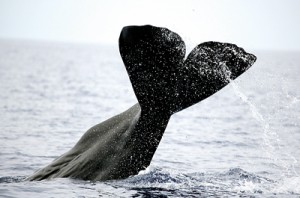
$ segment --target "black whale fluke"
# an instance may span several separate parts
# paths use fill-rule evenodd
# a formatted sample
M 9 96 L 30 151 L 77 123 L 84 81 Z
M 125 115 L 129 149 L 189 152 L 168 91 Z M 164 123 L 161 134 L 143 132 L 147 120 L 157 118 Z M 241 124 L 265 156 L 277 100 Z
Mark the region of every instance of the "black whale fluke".
M 119 46 L 121 55 L 128 73 L 137 98 L 142 108 L 146 110 L 155 109 L 171 114 L 188 107 L 202 100 L 216 92 L 229 83 L 228 78 L 234 79 L 240 75 L 245 71 L 255 62 L 256 58 L 254 55 L 246 53 L 243 49 L 233 44 L 216 42 L 206 42 L 199 45 L 189 54 L 186 60 L 184 60 L 185 54 L 185 45 L 180 36 L 166 28 L 155 27 L 148 25 L 146 26 L 132 26 L 124 27 L 119 38 Z
M 221 89 L 248 69 L 256 60 L 255 56 L 246 52 L 241 48 L 233 44 L 214 42 L 205 42 L 195 47 L 185 60 L 185 45 L 180 36 L 166 28 L 147 26 L 132 26 L 124 27 L 120 35 L 119 42 L 120 53 L 132 84 L 138 102 L 126 111 L 103 122 L 89 129 L 72 149 L 48 165 L 26 179 L 31 180 L 40 180 L 59 177 L 67 177 L 98 181 L 124 178 L 134 175 L 148 167 L 163 135 L 171 115 L 192 105 L 210 96 Z

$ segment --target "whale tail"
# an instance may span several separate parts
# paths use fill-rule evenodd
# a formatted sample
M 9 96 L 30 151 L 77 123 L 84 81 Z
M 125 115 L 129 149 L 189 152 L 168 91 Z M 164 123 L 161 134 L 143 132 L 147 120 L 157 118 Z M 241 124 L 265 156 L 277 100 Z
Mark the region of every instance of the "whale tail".
M 188 107 L 208 97 L 224 87 L 232 80 L 236 78 L 248 69 L 256 60 L 255 56 L 246 52 L 241 48 L 233 44 L 216 42 L 205 42 L 195 47 L 185 59 L 185 45 L 180 36 L 166 28 L 155 27 L 147 25 L 145 26 L 130 26 L 124 27 L 120 35 L 119 42 L 119 50 L 127 71 L 137 98 L 140 104 L 142 111 L 157 111 L 172 114 Z
M 89 129 L 73 148 L 44 168 L 27 178 L 27 180 L 41 180 L 49 178 L 64 177 L 78 178 L 89 180 L 105 180 L 125 178 L 138 173 L 148 167 L 163 135 L 171 115 L 200 101 L 215 93 L 249 68 L 255 62 L 256 57 L 233 44 L 213 42 L 207 42 L 199 45 L 185 58 L 185 45 L 179 35 L 165 28 L 153 27 L 154 26 L 131 26 L 123 28 L 119 41 L 120 52 L 139 103 L 130 108 L 126 111 L 103 122 Z

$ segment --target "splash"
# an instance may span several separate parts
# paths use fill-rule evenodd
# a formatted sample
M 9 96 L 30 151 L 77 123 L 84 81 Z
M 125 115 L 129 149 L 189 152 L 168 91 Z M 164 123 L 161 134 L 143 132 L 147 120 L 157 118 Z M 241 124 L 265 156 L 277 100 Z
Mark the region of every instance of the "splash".
M 248 98 L 240 89 L 237 83 L 231 79 L 231 71 L 228 66 L 224 63 L 220 63 L 221 71 L 221 76 L 223 76 L 226 81 L 230 83 L 232 87 L 234 92 L 238 97 L 242 99 L 243 102 L 247 104 L 251 112 L 253 117 L 257 120 L 261 127 L 263 131 L 263 143 L 262 148 L 265 152 L 267 158 L 272 160 L 276 166 L 278 166 L 281 170 L 281 179 L 289 178 L 290 177 L 296 177 L 299 181 L 299 176 L 296 170 L 295 171 L 295 166 L 298 162 L 294 156 L 286 152 L 284 152 L 288 159 L 284 160 L 279 155 L 279 151 L 282 150 L 280 143 L 280 139 L 276 131 L 272 130 L 269 124 L 264 117 L 259 111 L 258 109 Z M 295 103 L 297 101 L 294 99 Z
M 291 162 L 286 162 L 289 160 L 282 160 L 279 156 L 278 151 L 282 150 L 281 146 L 280 145 L 280 141 L 281 141 L 276 131 L 272 130 L 271 131 L 270 125 L 259 111 L 258 109 L 248 98 L 240 89 L 237 83 L 236 84 L 233 80 L 229 79 L 229 80 L 234 92 L 238 97 L 242 99 L 242 101 L 248 105 L 253 117 L 258 121 L 262 128 L 263 132 L 263 149 L 268 158 L 270 159 L 278 166 L 282 169 L 281 177 L 283 178 L 288 177 L 295 176 L 299 177 L 295 169 L 295 164 L 297 164 L 297 161 L 295 157 L 290 154 L 285 152 L 285 153 Z
M 166 196 L 175 197 L 199 197 L 200 194 L 204 197 L 222 197 L 227 196 L 232 197 L 254 195 L 252 196 L 263 194 L 271 194 L 274 192 L 273 188 L 275 181 L 269 179 L 243 170 L 240 168 L 233 168 L 227 171 L 221 172 L 200 172 L 184 173 L 175 170 L 156 167 L 151 166 L 147 171 L 142 172 L 138 175 L 124 180 L 114 181 L 110 184 L 119 188 L 127 189 L 127 191 L 134 191 L 136 197 L 140 197 L 137 195 L 150 195 L 147 197 L 168 197 Z M 276 193 L 282 193 L 282 191 L 276 191 Z M 286 193 L 294 193 L 294 191 L 290 191 Z

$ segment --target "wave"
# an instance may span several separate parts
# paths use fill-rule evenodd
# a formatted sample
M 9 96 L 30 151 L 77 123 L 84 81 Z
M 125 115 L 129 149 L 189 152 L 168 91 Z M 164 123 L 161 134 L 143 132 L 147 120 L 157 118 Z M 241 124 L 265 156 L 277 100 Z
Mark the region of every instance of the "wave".
M 139 196 L 160 197 L 197 197 L 202 196 L 206 197 L 211 196 L 215 197 L 226 196 L 240 196 L 247 195 L 247 196 L 288 194 L 293 195 L 300 195 L 300 190 L 296 188 L 300 183 L 300 177 L 290 178 L 286 178 L 280 182 L 245 171 L 240 168 L 233 168 L 225 172 L 215 173 L 202 173 L 198 172 L 192 173 L 181 173 L 177 171 L 154 168 L 142 172 L 138 175 L 121 181 L 115 181 L 111 184 L 117 187 L 126 188 L 127 190 L 134 191 L 133 197 Z
M 3 183 L 18 183 L 23 181 L 27 178 L 24 176 L 3 176 L 5 177 L 0 177 L 0 184 Z
M 74 191 L 78 193 L 94 193 L 109 197 L 122 197 L 125 193 L 127 197 L 212 197 L 255 196 L 255 197 L 276 196 L 286 195 L 299 197 L 300 193 L 300 176 L 280 178 L 275 180 L 253 173 L 248 172 L 240 168 L 232 168 L 226 171 L 220 172 L 203 172 L 183 173 L 177 170 L 155 167 L 151 167 L 137 175 L 123 180 L 119 180 L 100 182 L 85 181 L 74 179 L 66 179 L 58 178 L 34 183 L 35 188 L 31 189 L 32 193 L 36 193 L 39 197 L 43 191 L 35 189 L 37 187 L 42 189 L 46 188 L 53 193 L 64 193 L 69 190 L 71 185 Z M 32 182 L 24 181 L 26 176 L 8 176 L 4 177 L 0 177 L 0 184 L 4 184 L 11 185 L 11 183 L 20 183 L 15 187 L 26 185 L 28 189 L 32 188 Z M 265 176 L 269 173 L 263 173 Z

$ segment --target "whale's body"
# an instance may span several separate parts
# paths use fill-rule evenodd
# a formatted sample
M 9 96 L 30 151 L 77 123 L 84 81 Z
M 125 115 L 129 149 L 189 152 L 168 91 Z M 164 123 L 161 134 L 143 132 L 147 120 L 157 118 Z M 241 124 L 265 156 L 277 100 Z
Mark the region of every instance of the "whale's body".
M 27 180 L 40 180 L 59 177 L 67 177 L 100 181 L 126 178 L 148 167 L 163 135 L 171 115 L 196 103 L 210 96 L 222 88 L 249 68 L 255 62 L 256 57 L 233 44 L 214 42 L 208 42 L 198 45 L 185 60 L 185 45 L 179 35 L 167 29 L 148 25 L 146 26 L 129 26 L 123 28 L 119 40 L 120 52 L 137 98 L 139 102 L 126 111 L 103 122 L 89 129 L 72 149 L 54 161 L 49 165 L 30 176 Z

